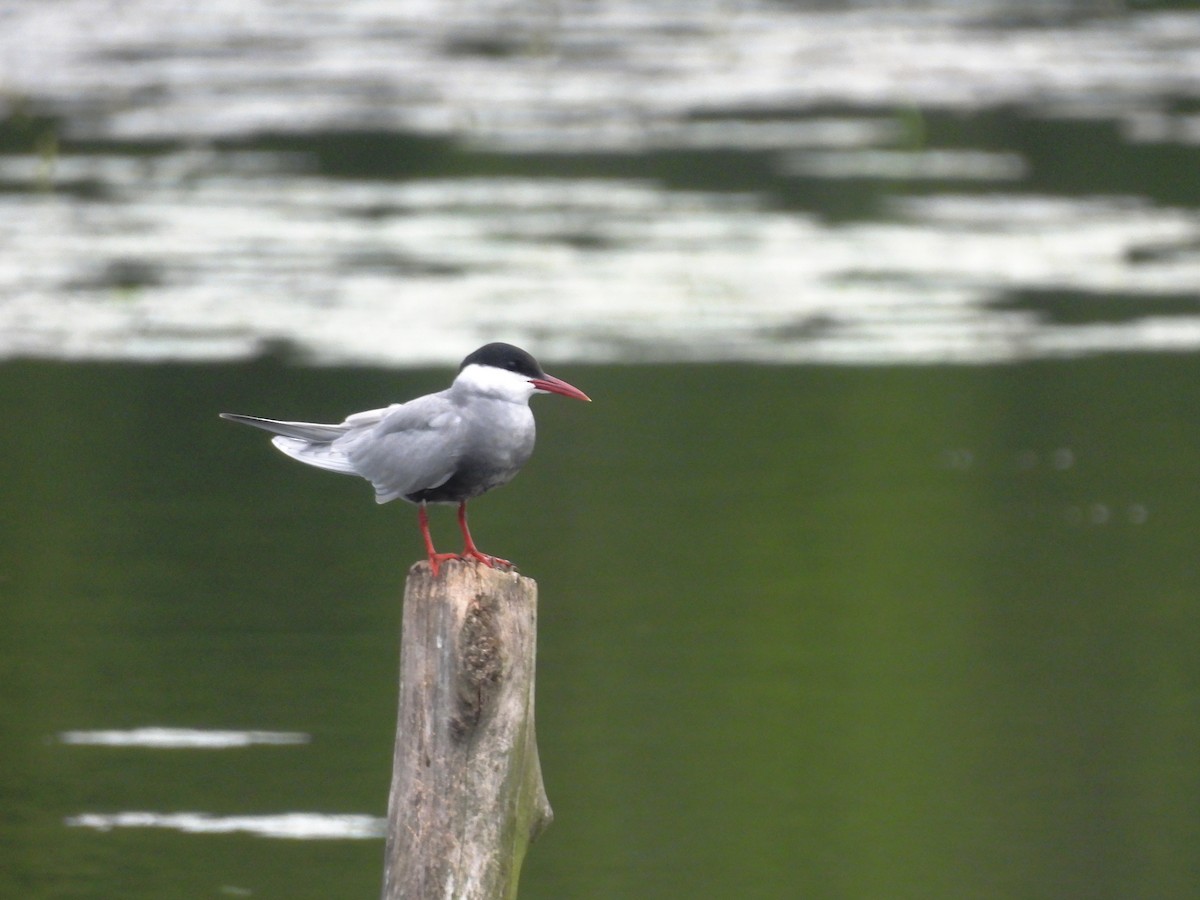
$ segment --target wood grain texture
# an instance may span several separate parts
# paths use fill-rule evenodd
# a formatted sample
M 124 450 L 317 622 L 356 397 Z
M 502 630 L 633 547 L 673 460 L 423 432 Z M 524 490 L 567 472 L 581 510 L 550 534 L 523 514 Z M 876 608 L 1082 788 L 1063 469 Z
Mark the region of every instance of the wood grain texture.
M 383 900 L 497 900 L 515 898 L 520 869 L 528 845 L 551 821 L 552 813 L 544 791 L 536 743 L 534 712 L 537 605 L 536 582 L 517 573 L 472 562 L 443 563 L 439 577 L 434 578 L 426 561 L 411 567 L 406 585 L 401 636 L 400 691 L 393 775 L 389 802 Z

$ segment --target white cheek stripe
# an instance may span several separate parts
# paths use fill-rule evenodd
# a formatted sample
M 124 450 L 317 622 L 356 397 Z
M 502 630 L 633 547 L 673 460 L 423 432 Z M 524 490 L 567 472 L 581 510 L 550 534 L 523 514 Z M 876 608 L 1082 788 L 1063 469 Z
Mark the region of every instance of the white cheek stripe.
M 500 396 L 517 401 L 530 397 L 537 389 L 531 384 L 528 376 L 491 366 L 482 366 L 475 363 L 464 368 L 456 378 L 457 382 L 477 392 Z

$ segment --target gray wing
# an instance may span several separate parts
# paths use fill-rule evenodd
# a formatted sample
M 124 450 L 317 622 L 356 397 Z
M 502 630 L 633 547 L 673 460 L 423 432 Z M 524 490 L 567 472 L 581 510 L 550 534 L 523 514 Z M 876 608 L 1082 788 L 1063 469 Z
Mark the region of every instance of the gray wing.
M 372 483 L 375 488 L 377 502 L 382 503 L 441 485 L 453 475 L 460 459 L 466 426 L 460 411 L 449 399 L 446 391 L 387 408 L 380 419 L 366 427 L 356 427 L 330 447 L 348 460 L 352 470 Z M 356 423 L 357 415 L 347 419 L 347 424 Z

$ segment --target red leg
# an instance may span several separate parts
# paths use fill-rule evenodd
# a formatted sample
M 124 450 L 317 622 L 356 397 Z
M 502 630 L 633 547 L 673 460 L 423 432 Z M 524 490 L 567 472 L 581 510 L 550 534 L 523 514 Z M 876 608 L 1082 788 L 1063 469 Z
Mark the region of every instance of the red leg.
M 465 542 L 462 558 L 470 557 L 479 560 L 490 567 L 494 567 L 498 564 L 507 567 L 513 567 L 510 561 L 491 556 L 480 552 L 474 543 L 467 524 L 466 501 L 459 504 L 458 520 Z
M 428 519 L 425 504 L 421 503 L 418 507 L 418 518 L 428 557 L 434 577 L 438 576 L 441 562 L 453 559 L 461 559 L 459 555 L 451 553 L 437 554 L 435 549 L 429 529 Z

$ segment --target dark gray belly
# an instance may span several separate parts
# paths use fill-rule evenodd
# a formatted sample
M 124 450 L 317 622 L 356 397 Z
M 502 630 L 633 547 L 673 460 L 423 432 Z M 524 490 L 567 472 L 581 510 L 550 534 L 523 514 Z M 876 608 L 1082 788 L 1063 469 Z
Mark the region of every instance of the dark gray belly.
M 498 467 L 493 464 L 483 464 L 465 461 L 449 479 L 438 487 L 419 491 L 406 495 L 404 499 L 416 503 L 459 503 L 479 496 L 489 490 L 507 483 L 518 473 L 520 467 Z

